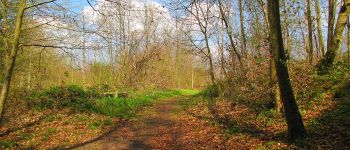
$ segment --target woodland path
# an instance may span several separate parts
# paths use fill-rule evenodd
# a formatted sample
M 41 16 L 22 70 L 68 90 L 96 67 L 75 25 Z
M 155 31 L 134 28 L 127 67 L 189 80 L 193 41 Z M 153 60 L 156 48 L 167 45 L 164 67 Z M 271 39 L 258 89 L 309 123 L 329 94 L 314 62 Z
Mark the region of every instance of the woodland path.
M 224 141 L 220 134 L 216 134 L 215 129 L 211 131 L 206 123 L 186 115 L 185 111 L 175 107 L 178 100 L 190 99 L 183 96 L 181 97 L 176 97 L 156 103 L 152 106 L 145 109 L 140 113 L 138 118 L 117 129 L 104 137 L 96 141 L 77 148 L 75 149 L 87 150 L 104 149 L 123 150 L 130 149 L 134 150 L 155 149 L 224 149 Z

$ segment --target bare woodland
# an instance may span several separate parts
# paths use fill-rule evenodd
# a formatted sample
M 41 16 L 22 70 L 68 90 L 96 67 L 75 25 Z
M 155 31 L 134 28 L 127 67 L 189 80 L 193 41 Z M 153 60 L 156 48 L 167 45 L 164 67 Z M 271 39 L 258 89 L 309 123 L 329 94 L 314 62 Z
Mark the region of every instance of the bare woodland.
M 153 91 L 179 90 L 188 89 L 199 92 L 200 97 L 187 99 L 196 103 L 183 110 L 195 115 L 201 115 L 200 110 L 205 110 L 221 127 L 216 132 L 202 137 L 210 137 L 217 134 L 220 140 L 226 132 L 230 132 L 223 147 L 212 141 L 200 141 L 209 144 L 200 149 L 235 149 L 284 148 L 329 149 L 346 148 L 350 136 L 348 133 L 336 143 L 323 144 L 321 129 L 332 128 L 323 137 L 332 138 L 331 134 L 339 135 L 344 129 L 342 125 L 329 126 L 321 121 L 320 116 L 328 111 L 344 108 L 343 115 L 349 114 L 350 36 L 349 28 L 350 0 L 166 0 L 1 0 L 0 65 L 0 86 L 0 140 L 9 141 L 16 128 L 10 125 L 25 114 L 66 113 L 64 108 L 74 109 L 79 108 L 79 112 L 102 115 L 90 117 L 102 118 L 111 117 L 114 123 L 126 118 L 124 109 L 136 114 L 141 108 L 135 106 L 135 112 L 129 103 L 112 107 L 120 99 L 107 99 L 105 92 L 120 93 L 137 101 L 138 93 L 149 94 Z M 168 143 L 158 147 L 151 144 L 151 149 L 166 149 L 170 148 L 197 149 L 198 144 L 191 147 L 181 146 Z M 15 145 L 0 142 L 0 148 L 10 148 L 21 149 L 30 147 L 18 141 Z M 230 133 L 233 131 L 248 135 L 243 141 L 249 143 L 244 146 L 233 142 L 238 135 Z M 346 122 L 350 119 L 339 114 L 340 119 L 332 121 Z M 102 132 L 109 128 L 99 125 L 95 131 Z M 212 127 L 197 124 L 199 128 L 205 130 Z M 33 149 L 50 149 L 33 144 Z M 180 105 L 171 100 L 165 106 Z M 317 128 L 310 125 L 316 121 L 321 128 Z M 117 114 L 112 114 L 115 109 L 124 110 Z M 269 117 L 278 123 L 267 123 Z M 56 90 L 62 90 L 60 94 L 50 94 Z M 270 148 L 271 141 L 278 141 Z M 159 105 L 158 109 L 163 111 L 163 105 Z M 83 93 L 84 97 L 79 97 L 79 92 Z M 267 117 L 262 121 L 259 116 Z M 282 139 L 276 132 L 283 134 Z M 297 143 L 299 138 L 305 141 Z M 187 101 L 180 98 L 176 101 Z M 178 117 L 186 120 L 186 116 Z M 72 88 L 75 93 L 69 93 Z M 204 109 L 202 105 L 209 106 Z M 63 144 L 58 142 L 55 146 Z

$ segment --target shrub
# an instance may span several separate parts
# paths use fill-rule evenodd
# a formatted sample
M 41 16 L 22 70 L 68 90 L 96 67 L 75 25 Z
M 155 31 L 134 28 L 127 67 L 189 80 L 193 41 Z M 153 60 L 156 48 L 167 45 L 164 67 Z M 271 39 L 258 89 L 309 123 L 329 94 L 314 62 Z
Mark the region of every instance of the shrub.
M 88 92 L 81 88 L 81 87 L 74 85 L 67 85 L 69 86 L 59 87 L 53 87 L 43 91 L 39 92 L 34 92 L 31 94 L 26 98 L 28 107 L 31 108 L 35 107 L 36 108 L 43 109 L 60 108 L 58 109 L 65 108 L 72 108 L 72 110 L 81 111 L 93 111 L 95 108 L 95 101 L 91 99 L 93 95 L 96 95 L 96 93 Z

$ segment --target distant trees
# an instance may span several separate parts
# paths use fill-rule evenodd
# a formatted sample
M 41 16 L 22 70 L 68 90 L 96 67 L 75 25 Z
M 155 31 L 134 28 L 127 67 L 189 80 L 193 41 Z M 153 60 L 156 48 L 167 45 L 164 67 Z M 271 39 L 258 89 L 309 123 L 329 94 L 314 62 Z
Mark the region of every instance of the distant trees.
M 278 81 L 285 112 L 287 122 L 288 126 L 288 137 L 292 140 L 305 136 L 306 132 L 303 123 L 294 95 L 292 87 L 290 81 L 286 56 L 283 44 L 282 33 L 280 19 L 279 4 L 279 0 L 268 0 L 267 4 L 268 10 L 268 15 L 270 27 L 269 29 L 270 33 L 270 43 L 275 64 Z

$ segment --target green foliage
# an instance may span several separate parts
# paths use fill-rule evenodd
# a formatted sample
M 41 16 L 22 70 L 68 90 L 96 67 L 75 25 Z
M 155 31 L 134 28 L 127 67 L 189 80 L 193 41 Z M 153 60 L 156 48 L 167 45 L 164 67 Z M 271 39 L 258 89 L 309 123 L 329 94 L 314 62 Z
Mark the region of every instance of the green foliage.
M 100 120 L 98 120 L 88 125 L 89 128 L 92 129 L 98 129 L 102 124 L 103 126 L 103 122 Z
M 219 85 L 220 84 L 213 84 L 215 85 L 211 85 L 209 86 L 199 94 L 203 95 L 202 96 L 214 98 L 217 97 L 219 97 L 220 93 L 220 89 L 221 89 Z
M 16 142 L 8 141 L 0 141 L 0 148 L 3 149 L 8 149 L 12 148 L 16 146 Z
M 233 125 L 229 126 L 227 129 L 226 127 L 225 133 L 229 135 L 231 135 L 241 132 L 241 129 Z
M 45 109 L 46 108 L 50 109 L 53 108 L 72 108 L 72 110 L 79 111 L 87 111 L 94 110 L 95 105 L 95 101 L 90 98 L 95 97 L 99 94 L 91 90 L 85 90 L 78 86 L 74 85 L 69 85 L 65 87 L 53 87 L 49 89 L 39 92 L 34 92 L 28 96 L 26 98 L 28 107 L 31 108 Z
M 320 73 L 318 77 L 317 75 L 317 79 L 321 80 L 334 81 L 338 81 L 338 80 L 343 78 L 346 75 L 350 73 L 350 67 L 349 65 L 342 62 L 338 62 L 337 64 L 333 65 L 333 67 L 327 70 L 327 72 Z
M 350 90 L 350 81 L 349 81 L 345 83 L 336 89 L 335 93 L 335 97 L 338 98 L 349 96 Z
M 41 92 L 34 92 L 26 97 L 28 108 L 36 108 L 40 110 L 45 109 L 60 108 L 69 108 L 74 111 L 89 112 L 93 112 L 100 113 L 106 115 L 115 117 L 130 118 L 135 116 L 137 111 L 142 107 L 149 105 L 156 100 L 168 98 L 180 95 L 193 95 L 199 93 L 198 91 L 190 90 L 169 90 L 157 91 L 155 90 L 142 93 L 138 93 L 130 98 L 120 98 L 102 97 L 97 93 L 102 91 L 98 87 L 90 88 L 87 91 L 78 86 L 74 85 L 70 85 L 65 87 L 55 87 L 45 90 Z M 49 116 L 46 121 L 51 121 L 56 118 L 53 116 Z

